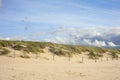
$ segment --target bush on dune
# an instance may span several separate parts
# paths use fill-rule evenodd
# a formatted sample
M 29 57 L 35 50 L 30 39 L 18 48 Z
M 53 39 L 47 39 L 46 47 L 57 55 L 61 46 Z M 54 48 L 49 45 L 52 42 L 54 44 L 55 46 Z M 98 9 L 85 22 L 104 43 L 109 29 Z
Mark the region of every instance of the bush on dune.
M 5 55 L 9 53 L 10 51 L 7 49 L 3 48 L 2 50 L 1 48 L 0 55 Z
M 103 57 L 103 55 L 99 53 L 94 52 L 90 52 L 88 55 L 90 59 L 98 59 L 99 57 Z
M 113 52 L 110 54 L 112 58 L 118 58 L 118 54 Z

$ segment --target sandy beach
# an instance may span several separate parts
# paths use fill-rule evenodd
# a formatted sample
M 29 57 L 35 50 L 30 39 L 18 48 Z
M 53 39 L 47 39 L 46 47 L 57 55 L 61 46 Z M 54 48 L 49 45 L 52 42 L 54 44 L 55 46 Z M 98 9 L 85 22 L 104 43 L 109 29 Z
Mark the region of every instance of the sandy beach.
M 25 59 L 17 57 L 18 58 L 13 58 L 5 56 L 0 56 L 0 80 L 120 80 L 120 60 L 108 60 L 107 62 L 105 58 L 103 61 L 100 60 L 96 62 L 94 60 L 86 59 L 85 59 L 83 63 L 80 63 L 81 58 L 74 58 L 76 57 L 71 58 L 71 61 L 69 61 L 67 57 L 55 57 L 55 60 L 52 60 L 52 56 L 49 55 L 47 59 L 47 57 L 35 59 L 36 58 Z
M 120 0 L 0 0 L 0 80 L 120 80 Z

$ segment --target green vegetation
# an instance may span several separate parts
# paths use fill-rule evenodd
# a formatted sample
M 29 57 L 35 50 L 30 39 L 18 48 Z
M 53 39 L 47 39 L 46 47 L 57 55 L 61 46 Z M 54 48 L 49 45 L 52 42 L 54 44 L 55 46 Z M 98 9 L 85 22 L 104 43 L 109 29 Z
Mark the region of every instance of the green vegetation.
M 118 58 L 118 54 L 116 53 L 111 53 L 111 57 L 114 58 Z
M 91 51 L 88 55 L 90 59 L 99 59 L 99 57 L 103 57 L 104 56 L 100 53 L 92 52 Z
M 5 55 L 9 53 L 10 51 L 8 49 L 2 48 L 1 50 L 0 48 L 1 52 L 0 50 L 0 55 Z
M 8 47 L 14 49 L 14 50 L 23 51 L 25 53 L 31 53 L 29 52 L 36 54 L 40 53 L 44 53 L 43 49 L 47 47 L 49 47 L 49 50 L 56 55 L 69 56 L 71 56 L 75 54 L 81 54 L 81 52 L 87 52 L 85 51 L 89 52 L 88 56 L 93 59 L 94 58 L 98 58 L 103 56 L 103 53 L 108 52 L 110 52 L 112 57 L 116 58 L 117 56 L 118 58 L 117 54 L 120 54 L 120 50 L 117 49 L 105 48 L 96 47 L 86 46 L 70 45 L 61 44 L 57 44 L 49 42 L 41 42 L 25 41 L 12 41 L 0 40 L 0 49 L 4 47 Z M 2 50 L 6 53 L 2 53 L 2 54 L 9 53 L 5 50 Z
M 68 56 L 72 55 L 72 52 L 71 52 L 63 47 L 50 47 L 50 51 L 55 54 L 58 55 Z
M 43 48 L 46 46 L 42 44 L 44 43 L 33 42 L 31 41 L 10 41 L 0 40 L 0 47 L 9 47 L 15 50 L 23 51 L 29 53 L 30 52 L 35 53 L 39 52 L 43 53 L 43 51 L 44 53 Z

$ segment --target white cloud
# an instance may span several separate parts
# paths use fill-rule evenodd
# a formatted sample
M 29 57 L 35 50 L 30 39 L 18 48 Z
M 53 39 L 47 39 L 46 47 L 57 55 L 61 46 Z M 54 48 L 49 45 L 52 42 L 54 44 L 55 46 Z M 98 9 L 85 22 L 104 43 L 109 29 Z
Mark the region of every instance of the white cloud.
M 84 42 L 89 45 L 93 46 L 104 47 L 108 45 L 104 42 L 106 41 L 100 41 L 98 40 L 92 41 L 88 39 L 84 39 Z
M 112 47 L 116 47 L 117 45 L 112 42 L 108 42 L 108 46 Z
M 114 43 L 113 42 L 101 41 L 98 40 L 92 41 L 88 39 L 84 39 L 83 41 L 88 45 L 101 47 L 106 47 L 106 46 L 111 47 L 115 47 L 118 46 Z
M 55 38 L 56 42 L 61 43 L 66 43 L 66 40 L 65 39 L 60 37 L 57 37 Z
M 107 46 L 105 42 L 106 41 L 101 41 L 95 40 L 95 42 L 93 42 L 94 47 L 95 46 L 102 47 Z
M 88 45 L 92 45 L 92 42 L 88 39 L 84 39 L 83 41 Z
M 53 39 L 47 39 L 44 41 L 49 42 L 59 43 L 66 44 L 67 42 L 66 43 L 67 40 L 61 37 L 56 37 Z
M 26 38 L 28 37 L 24 37 L 22 36 L 19 35 L 15 36 L 10 36 L 4 37 L 0 37 L 0 39 L 5 40 L 20 40 L 18 41 L 25 40 L 29 40 L 27 41 L 31 40 Z
M 10 37 L 6 37 L 5 40 L 11 40 L 11 38 Z

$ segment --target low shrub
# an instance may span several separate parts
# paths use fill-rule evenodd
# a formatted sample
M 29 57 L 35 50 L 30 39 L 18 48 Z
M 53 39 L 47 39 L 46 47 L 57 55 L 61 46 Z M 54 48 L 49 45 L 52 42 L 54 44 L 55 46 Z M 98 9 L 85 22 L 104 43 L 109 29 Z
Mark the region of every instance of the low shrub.
M 94 52 L 90 52 L 88 55 L 90 59 L 98 59 L 99 57 L 103 57 L 103 55 L 99 53 Z
M 117 53 L 111 53 L 112 58 L 118 58 L 118 57 Z
M 3 48 L 2 50 L 1 48 L 0 55 L 5 55 L 9 53 L 10 51 L 7 49 Z

